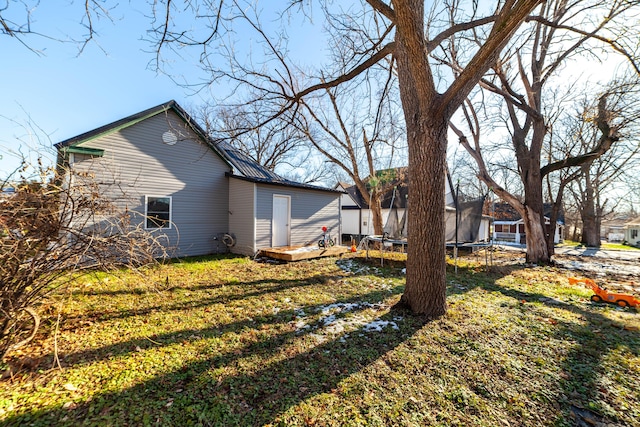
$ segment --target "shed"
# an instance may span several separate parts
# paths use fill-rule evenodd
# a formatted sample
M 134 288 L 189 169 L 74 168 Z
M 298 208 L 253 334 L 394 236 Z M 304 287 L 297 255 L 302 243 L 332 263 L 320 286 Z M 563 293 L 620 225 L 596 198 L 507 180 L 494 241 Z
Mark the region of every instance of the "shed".
M 292 181 L 282 177 L 251 161 L 244 154 L 230 146 L 224 144 L 223 150 L 230 162 L 234 165 L 236 173 L 228 173 L 229 181 L 229 229 L 236 240 L 234 252 L 250 255 L 257 253 L 261 248 L 276 247 L 303 246 L 317 243 L 323 232 L 321 227 L 325 227 L 337 237 L 340 233 L 340 198 L 342 191 Z

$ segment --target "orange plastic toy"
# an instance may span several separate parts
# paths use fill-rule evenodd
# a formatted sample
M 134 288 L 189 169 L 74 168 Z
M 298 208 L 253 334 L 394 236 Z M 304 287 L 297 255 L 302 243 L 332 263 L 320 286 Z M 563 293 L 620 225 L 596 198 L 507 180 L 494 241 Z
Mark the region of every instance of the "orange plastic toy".
M 591 300 L 595 302 L 606 302 L 616 304 L 622 307 L 636 307 L 640 306 L 640 300 L 634 296 L 629 294 L 611 293 L 597 285 L 593 280 L 586 278 L 581 279 L 570 277 L 568 279 L 570 284 L 574 285 L 578 283 L 583 283 L 594 291 L 595 295 L 591 296 Z

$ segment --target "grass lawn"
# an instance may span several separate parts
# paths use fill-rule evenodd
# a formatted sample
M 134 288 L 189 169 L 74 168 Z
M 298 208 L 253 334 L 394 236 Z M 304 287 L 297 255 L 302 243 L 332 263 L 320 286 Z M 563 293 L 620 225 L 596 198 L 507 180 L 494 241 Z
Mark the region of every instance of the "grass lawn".
M 543 426 L 597 425 L 588 422 L 609 422 L 618 425 L 640 426 L 640 321 L 638 311 L 591 303 L 589 289 L 569 286 L 566 272 L 549 267 L 500 266 L 485 274 L 484 266 L 461 260 L 456 274 L 448 272 L 448 314 L 431 322 L 390 308 L 399 300 L 405 281 L 402 268 L 381 268 L 350 258 L 330 258 L 286 264 L 257 263 L 246 258 L 223 257 L 194 259 L 153 268 L 142 275 L 123 272 L 113 276 L 86 276 L 47 300 L 40 310 L 46 319 L 36 342 L 23 353 L 14 353 L 8 362 L 24 369 L 0 381 L 0 424 L 14 426 L 58 426 L 97 425 L 120 426 L 170 425 L 189 426 L 352 426 Z

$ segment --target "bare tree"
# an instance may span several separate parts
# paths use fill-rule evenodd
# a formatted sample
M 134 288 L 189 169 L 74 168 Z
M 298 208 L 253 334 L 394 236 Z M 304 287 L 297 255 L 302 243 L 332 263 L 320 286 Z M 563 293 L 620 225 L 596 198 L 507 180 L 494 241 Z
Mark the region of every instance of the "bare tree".
M 604 217 L 613 213 L 624 194 L 614 190 L 616 185 L 633 175 L 633 170 L 637 171 L 640 160 L 640 146 L 635 137 L 638 131 L 637 121 L 640 117 L 639 84 L 637 77 L 625 80 L 613 82 L 598 95 L 596 105 L 587 102 L 572 118 L 572 126 L 568 127 L 572 146 L 577 146 L 582 152 L 591 152 L 599 146 L 603 131 L 598 128 L 599 116 L 604 114 L 613 126 L 620 140 L 605 153 L 599 156 L 595 155 L 580 165 L 575 172 L 576 178 L 570 185 L 571 192 L 579 209 L 582 225 L 581 243 L 591 247 L 599 247 L 601 243 L 601 223 Z
M 583 0 L 571 2 L 566 0 L 557 0 L 544 3 L 539 14 L 528 17 L 533 26 L 533 31 L 521 33 L 514 43 L 491 68 L 493 73 L 480 81 L 483 88 L 501 98 L 506 112 L 506 119 L 519 176 L 523 184 L 524 199 L 508 191 L 490 175 L 480 146 L 479 131 L 477 126 L 473 132 L 474 141 L 473 146 L 461 131 L 456 128 L 462 144 L 477 162 L 480 178 L 504 200 L 511 204 L 520 214 L 524 221 L 527 245 L 527 260 L 531 262 L 549 262 L 553 246 L 553 232 L 545 231 L 543 177 L 566 167 L 575 167 L 607 151 L 619 138 L 614 124 L 606 113 L 606 99 L 602 105 L 602 114 L 597 115 L 597 125 L 601 132 L 597 147 L 587 152 L 572 153 L 571 157 L 558 160 L 542 166 L 542 152 L 549 133 L 551 121 L 549 105 L 556 101 L 554 97 L 545 98 L 546 92 L 557 73 L 569 59 L 582 54 L 595 56 L 599 51 L 608 49 L 620 54 L 629 61 L 637 73 L 631 47 L 638 36 L 623 22 L 638 6 L 635 2 L 615 1 L 603 5 L 599 2 Z M 451 49 L 443 61 L 451 63 L 454 70 L 459 70 L 457 49 Z M 468 110 L 465 121 L 473 125 L 477 123 L 476 112 Z
M 193 114 L 204 126 L 209 136 L 220 144 L 229 144 L 259 164 L 280 175 L 296 181 L 308 183 L 315 183 L 330 180 L 331 172 L 325 163 L 314 157 L 315 151 L 310 149 L 306 135 L 287 120 L 279 119 L 259 127 L 252 126 L 258 121 L 261 114 L 259 104 L 253 103 L 232 108 L 216 107 L 209 104 L 205 104 Z
M 383 225 L 381 204 L 384 194 L 406 178 L 406 168 L 396 168 L 406 163 L 405 137 L 401 127 L 402 121 L 390 97 L 392 78 L 390 71 L 386 70 L 387 78 L 381 92 L 367 93 L 362 91 L 359 85 L 346 85 L 342 87 L 328 88 L 313 98 L 301 101 L 301 113 L 293 118 L 292 123 L 309 141 L 314 152 L 319 152 L 322 156 L 335 165 L 351 180 L 369 204 L 375 234 L 383 234 Z
M 236 95 L 237 105 L 259 101 L 263 107 L 262 118 L 254 127 L 261 127 L 283 115 L 295 115 L 304 99 L 319 91 L 339 86 L 367 73 L 381 61 L 391 61 L 397 73 L 407 135 L 409 185 L 412 195 L 409 205 L 409 248 L 406 287 L 401 302 L 415 312 L 429 316 L 440 316 L 446 312 L 446 271 L 444 237 L 444 203 L 447 127 L 452 116 L 482 77 L 496 61 L 500 53 L 524 21 L 543 0 L 516 0 L 496 1 L 494 7 L 480 10 L 477 2 L 471 2 L 467 11 L 457 2 L 452 9 L 437 3 L 428 11 L 423 0 L 363 0 L 345 4 L 319 0 L 317 10 L 313 1 L 290 0 L 276 22 L 261 15 L 254 2 L 242 0 L 185 0 L 178 2 L 167 0 L 154 0 L 152 4 L 150 36 L 156 47 L 155 64 L 161 67 L 166 55 L 193 48 L 200 49 L 200 64 L 209 77 L 204 86 L 225 83 L 231 90 L 223 96 Z M 312 24 L 318 21 L 311 14 L 319 10 L 329 31 L 328 45 L 347 52 L 316 68 L 296 66 L 287 49 L 288 20 L 301 16 Z M 476 35 L 477 44 L 457 60 L 458 71 L 453 79 L 431 56 L 435 49 L 448 44 L 455 34 L 463 34 L 469 38 Z M 255 44 L 241 55 L 235 46 L 246 45 L 249 38 Z M 90 37 L 94 34 L 90 20 L 84 22 Z M 448 13 L 447 21 L 440 20 L 442 13 Z M 252 54 L 262 50 L 260 59 Z M 96 6 L 105 6 L 105 2 L 96 2 Z M 273 7 L 272 3 L 265 2 L 264 7 Z
M 110 5 L 106 2 L 97 0 L 90 0 L 78 1 L 76 5 L 71 5 L 73 12 L 77 8 L 79 27 L 83 29 L 81 34 L 69 34 L 61 36 L 47 33 L 41 26 L 36 16 L 40 5 L 40 0 L 23 0 L 19 1 L 5 0 L 0 2 L 0 34 L 11 37 L 36 54 L 41 55 L 42 51 L 35 47 L 29 39 L 38 38 L 62 42 L 71 42 L 78 46 L 80 54 L 87 45 L 95 40 L 96 32 L 95 21 L 102 19 L 112 20 L 111 15 L 112 9 L 116 7 L 117 3 Z
M 297 67 L 288 57 L 286 42 L 286 17 L 311 16 L 313 2 L 291 1 L 281 18 L 282 27 L 270 33 L 266 25 L 273 25 L 273 20 L 261 19 L 255 4 L 237 0 L 215 2 L 185 1 L 180 8 L 173 2 L 155 3 L 153 33 L 159 64 L 172 48 L 175 52 L 195 46 L 202 50 L 201 64 L 211 77 L 210 83 L 229 81 L 234 91 L 250 88 L 260 102 L 271 101 L 272 108 L 265 108 L 261 126 L 285 114 L 295 114 L 303 100 L 316 92 L 339 86 L 367 73 L 375 64 L 392 59 L 398 78 L 407 134 L 409 186 L 412 194 L 409 203 L 409 248 L 406 287 L 401 301 L 415 312 L 429 316 L 439 316 L 446 312 L 446 271 L 444 237 L 444 203 L 447 126 L 451 117 L 496 59 L 519 27 L 541 0 L 510 0 L 496 3 L 494 9 L 480 11 L 473 9 L 471 17 L 460 8 L 456 24 L 437 25 L 438 10 L 426 11 L 424 0 L 397 0 L 392 3 L 381 0 L 366 0 L 343 5 L 320 0 L 319 9 L 330 32 L 329 43 L 349 52 L 333 63 L 323 64 L 318 71 Z M 482 40 L 464 62 L 460 61 L 460 72 L 452 80 L 440 79 L 439 64 L 430 60 L 430 54 L 457 33 L 464 32 L 469 36 L 478 28 L 484 29 Z M 263 48 L 263 58 L 250 58 L 235 53 L 233 41 L 240 32 L 245 40 L 250 30 L 256 42 L 253 49 Z M 186 19 L 172 19 L 179 13 L 190 13 L 189 20 L 194 20 L 199 31 L 190 31 L 179 25 Z

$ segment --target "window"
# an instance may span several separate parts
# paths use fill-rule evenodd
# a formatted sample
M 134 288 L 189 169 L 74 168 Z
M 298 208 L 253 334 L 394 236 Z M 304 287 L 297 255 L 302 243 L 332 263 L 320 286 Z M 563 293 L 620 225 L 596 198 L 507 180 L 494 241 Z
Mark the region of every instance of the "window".
M 638 229 L 631 229 L 631 238 L 634 239 L 638 237 Z
M 171 205 L 172 199 L 170 196 L 162 197 L 146 196 L 145 228 L 149 229 L 160 228 L 171 228 Z

